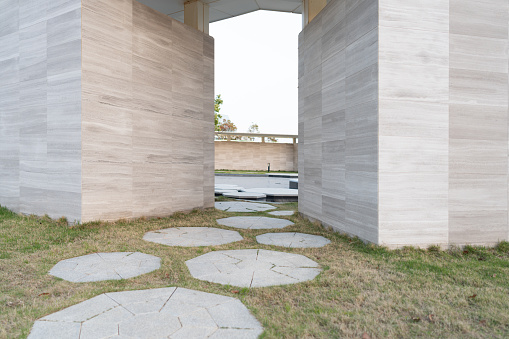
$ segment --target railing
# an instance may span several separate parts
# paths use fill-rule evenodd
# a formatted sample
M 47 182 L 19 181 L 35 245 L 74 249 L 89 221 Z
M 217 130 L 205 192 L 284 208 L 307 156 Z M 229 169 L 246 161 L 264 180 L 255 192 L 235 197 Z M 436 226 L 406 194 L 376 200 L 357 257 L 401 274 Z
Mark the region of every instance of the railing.
M 296 144 L 297 143 L 298 135 L 280 134 L 273 134 L 251 133 L 229 132 L 215 132 L 216 137 L 221 136 L 226 137 L 226 141 L 232 141 L 232 137 L 240 137 L 257 138 L 261 138 L 261 142 L 265 144 L 265 138 L 273 138 L 292 139 L 294 144 Z M 245 140 L 240 140 L 243 141 L 247 141 Z

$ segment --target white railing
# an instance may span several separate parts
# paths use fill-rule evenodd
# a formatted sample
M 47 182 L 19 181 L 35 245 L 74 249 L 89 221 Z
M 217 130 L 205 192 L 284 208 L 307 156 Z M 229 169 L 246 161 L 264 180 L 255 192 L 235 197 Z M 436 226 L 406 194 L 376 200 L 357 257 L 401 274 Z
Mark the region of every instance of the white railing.
M 252 133 L 230 132 L 215 132 L 216 140 L 221 141 L 221 140 L 228 141 L 251 141 L 252 138 L 261 138 L 261 142 L 264 143 L 266 138 L 292 139 L 294 144 L 296 144 L 298 139 L 298 135 L 280 134 L 272 134 Z M 236 137 L 241 137 L 241 140 L 236 139 Z M 247 139 L 242 138 L 243 137 L 247 137 Z

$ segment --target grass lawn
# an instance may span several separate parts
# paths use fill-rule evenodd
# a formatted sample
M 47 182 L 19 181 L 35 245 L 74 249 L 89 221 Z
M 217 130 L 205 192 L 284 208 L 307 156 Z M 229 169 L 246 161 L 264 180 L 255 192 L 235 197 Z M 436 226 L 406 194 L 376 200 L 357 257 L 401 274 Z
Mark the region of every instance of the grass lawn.
M 91 223 L 74 227 L 46 218 L 20 216 L 0 207 L 0 338 L 25 338 L 36 319 L 106 292 L 177 286 L 239 298 L 253 313 L 265 328 L 264 338 L 299 338 L 310 337 L 325 338 L 434 337 L 438 338 L 509 337 L 509 243 L 502 243 L 496 249 L 474 248 L 448 251 L 407 249 L 391 251 L 328 231 L 297 216 L 289 217 L 296 225 L 283 229 L 322 235 L 329 238 L 333 243 L 318 249 L 286 249 L 256 244 L 255 236 L 271 230 L 238 230 L 246 238 L 241 242 L 215 247 L 189 248 L 174 248 L 145 241 L 141 239 L 145 232 L 163 228 L 185 226 L 209 226 L 223 228 L 215 223 L 216 218 L 242 214 L 210 210 L 175 215 L 169 218 L 108 223 Z M 192 278 L 184 261 L 214 250 L 260 248 L 303 254 L 319 263 L 324 270 L 314 281 L 279 287 L 243 289 L 200 281 Z M 46 274 L 59 260 L 92 253 L 111 251 L 137 251 L 161 257 L 162 265 L 160 270 L 127 280 L 89 283 L 70 283 Z M 297 209 L 296 202 L 276 206 L 280 209 Z M 249 215 L 268 215 L 263 212 Z

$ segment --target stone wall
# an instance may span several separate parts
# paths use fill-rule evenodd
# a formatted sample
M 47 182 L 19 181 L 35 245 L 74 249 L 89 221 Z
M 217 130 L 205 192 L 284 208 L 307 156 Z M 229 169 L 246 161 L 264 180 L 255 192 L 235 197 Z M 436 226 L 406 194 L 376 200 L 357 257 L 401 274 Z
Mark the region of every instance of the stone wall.
M 299 211 L 342 232 L 360 236 L 364 240 L 390 247 L 475 244 L 490 245 L 509 239 L 508 208 L 508 60 L 509 3 L 500 0 L 468 1 L 334 0 L 304 29 L 300 37 L 299 133 L 300 149 Z
M 48 215 L 56 218 L 65 216 L 72 220 L 79 220 L 81 216 L 81 26 L 81 0 L 57 1 L 42 0 L 38 1 L 5 0 L 0 2 L 0 204 L 18 212 L 29 214 Z
M 163 216 L 179 211 L 214 206 L 214 151 L 213 82 L 214 43 L 212 38 L 132 0 L 6 1 L 0 2 L 0 204 L 21 213 L 68 217 L 70 221 L 111 220 L 144 216 Z
M 309 217 L 319 220 L 336 230 L 358 236 L 374 243 L 378 242 L 378 17 L 378 2 L 374 0 L 355 1 L 338 0 L 329 2 L 326 7 L 299 35 L 299 211 Z
M 176 211 L 213 206 L 213 145 L 214 131 L 213 108 L 213 61 L 214 45 L 211 37 L 132 0 L 83 0 L 83 211 L 83 220 L 128 218 L 142 216 L 168 215 Z
M 215 170 L 225 169 L 230 170 L 251 170 L 266 171 L 270 162 L 271 171 L 297 171 L 298 165 L 298 144 L 282 143 L 241 142 L 231 141 L 215 141 Z

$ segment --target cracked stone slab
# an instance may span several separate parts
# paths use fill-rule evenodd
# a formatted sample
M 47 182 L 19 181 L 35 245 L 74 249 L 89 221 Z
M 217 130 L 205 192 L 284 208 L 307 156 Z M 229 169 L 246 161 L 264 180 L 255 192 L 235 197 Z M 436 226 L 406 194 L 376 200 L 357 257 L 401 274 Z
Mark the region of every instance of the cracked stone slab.
M 271 212 L 268 212 L 268 214 L 276 216 L 290 216 L 294 215 L 295 212 L 293 211 L 275 211 Z
M 107 293 L 103 294 L 40 319 L 36 321 L 28 337 L 32 339 L 61 338 L 74 338 L 78 339 L 97 338 L 172 338 L 213 338 L 217 337 L 248 338 L 257 338 L 263 331 L 262 326 L 243 304 L 237 299 L 229 297 L 181 288 L 172 287 L 147 290 Z
M 49 272 L 49 274 L 72 282 L 86 282 L 127 279 L 151 272 L 160 268 L 160 258 L 150 255 L 138 252 L 115 252 L 111 253 L 96 253 L 64 260 L 56 264 Z
M 207 227 L 183 227 L 179 228 L 170 228 L 146 233 L 143 238 L 144 240 L 170 246 L 194 247 L 199 246 L 206 246 L 221 245 L 238 241 L 243 240 L 243 237 L 236 231 L 227 230 Z
M 256 249 L 250 249 L 246 250 L 239 250 L 217 251 L 211 252 L 185 262 L 188 267 L 192 276 L 198 279 L 215 283 L 244 287 L 262 287 L 280 285 L 292 284 L 314 279 L 321 271 L 318 264 L 312 260 L 302 255 L 289 253 Z
M 238 228 L 245 229 L 271 229 L 282 228 L 295 224 L 289 220 L 273 218 L 265 217 L 248 217 L 240 216 L 238 217 L 233 217 L 218 219 L 217 222 L 221 225 Z
M 218 209 L 229 212 L 256 212 L 265 211 L 273 209 L 277 209 L 275 207 L 268 204 L 256 203 L 249 202 L 231 201 L 226 201 L 222 202 L 215 202 L 215 208 Z
M 262 244 L 279 246 L 293 248 L 314 248 L 323 247 L 330 243 L 330 240 L 324 237 L 315 235 L 300 233 L 266 233 L 256 237 L 257 242 Z

